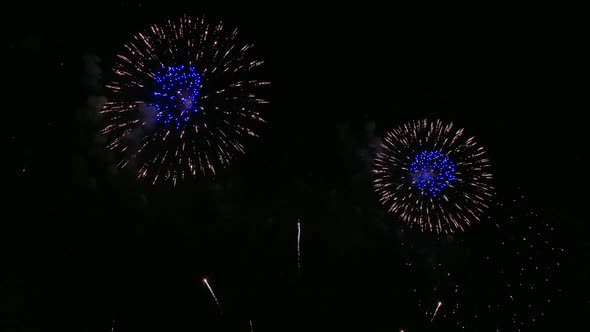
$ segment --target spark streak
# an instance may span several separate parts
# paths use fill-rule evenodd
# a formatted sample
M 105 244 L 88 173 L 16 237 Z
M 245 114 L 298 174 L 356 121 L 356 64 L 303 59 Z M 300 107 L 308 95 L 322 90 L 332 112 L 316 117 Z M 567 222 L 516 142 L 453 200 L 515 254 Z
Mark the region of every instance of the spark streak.
M 211 294 L 216 304 L 221 312 L 222 312 L 222 308 L 219 301 L 211 287 L 206 278 L 203 278 L 203 282 L 205 283 Z
M 439 309 L 442 304 L 443 303 L 439 301 L 432 317 L 430 323 L 432 323 Z
M 254 331 L 253 327 L 253 323 L 252 320 L 249 320 L 250 330 L 250 332 L 253 332 Z

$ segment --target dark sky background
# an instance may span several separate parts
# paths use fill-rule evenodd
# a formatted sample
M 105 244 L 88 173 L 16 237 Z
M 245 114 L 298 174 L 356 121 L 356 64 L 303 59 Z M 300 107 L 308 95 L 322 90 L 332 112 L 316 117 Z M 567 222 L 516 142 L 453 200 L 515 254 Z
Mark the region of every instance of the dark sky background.
M 587 122 L 590 54 L 587 18 L 577 8 L 455 8 L 335 7 L 325 8 L 292 3 L 274 7 L 197 4 L 192 7 L 172 2 L 152 8 L 128 2 L 110 9 L 3 9 L 1 14 L 4 129 L 4 213 L 0 226 L 0 331 L 42 331 L 57 328 L 66 331 L 109 331 L 114 319 L 117 331 L 249 331 L 248 320 L 254 321 L 254 331 L 527 331 L 583 329 L 590 307 L 590 243 L 587 239 Z M 239 27 L 241 38 L 256 45 L 255 53 L 266 61 L 262 75 L 273 83 L 265 93 L 271 104 L 263 110 L 267 123 L 258 139 L 247 143 L 248 154 L 215 178 L 153 186 L 134 181 L 131 175 L 115 170 L 97 135 L 99 120 L 92 109 L 117 50 L 136 32 L 184 12 Z M 452 237 L 424 234 L 406 227 L 384 212 L 373 192 L 368 168 L 375 144 L 386 131 L 403 122 L 428 117 L 452 121 L 485 146 L 492 160 L 497 194 L 487 221 Z M 296 272 L 296 221 L 302 220 L 302 272 Z M 225 310 L 221 316 L 201 280 L 207 275 Z M 430 321 L 438 300 L 444 303 L 431 325 Z

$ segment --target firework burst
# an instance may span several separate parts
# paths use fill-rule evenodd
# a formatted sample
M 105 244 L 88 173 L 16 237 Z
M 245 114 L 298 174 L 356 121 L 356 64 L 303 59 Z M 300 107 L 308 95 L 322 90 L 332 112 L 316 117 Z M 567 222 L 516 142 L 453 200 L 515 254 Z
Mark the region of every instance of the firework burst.
M 452 233 L 458 230 L 463 230 L 475 220 L 479 220 L 487 207 L 493 191 L 491 184 L 490 164 L 483 149 L 471 138 L 465 136 L 462 129 L 454 129 L 452 123 L 445 124 L 439 120 L 421 120 L 408 123 L 389 132 L 385 136 L 374 161 L 373 171 L 375 175 L 374 186 L 382 204 L 408 224 L 417 225 L 420 229 L 444 233 Z
M 108 148 L 118 156 L 118 167 L 130 167 L 137 171 L 138 178 L 147 179 L 154 183 L 169 180 L 175 184 L 189 176 L 206 175 L 215 175 L 218 170 L 228 166 L 237 155 L 244 153 L 244 139 L 249 136 L 256 136 L 255 127 L 265 121 L 256 110 L 258 106 L 267 102 L 255 94 L 259 87 L 270 83 L 255 79 L 256 70 L 263 62 L 250 57 L 252 45 L 238 43 L 236 30 L 227 30 L 223 24 L 210 25 L 203 19 L 194 20 L 186 15 L 179 19 L 167 21 L 164 25 L 153 25 L 143 32 L 136 34 L 117 57 L 113 72 L 113 80 L 105 86 L 110 93 L 109 100 L 102 111 L 106 123 L 102 131 L 108 138 Z

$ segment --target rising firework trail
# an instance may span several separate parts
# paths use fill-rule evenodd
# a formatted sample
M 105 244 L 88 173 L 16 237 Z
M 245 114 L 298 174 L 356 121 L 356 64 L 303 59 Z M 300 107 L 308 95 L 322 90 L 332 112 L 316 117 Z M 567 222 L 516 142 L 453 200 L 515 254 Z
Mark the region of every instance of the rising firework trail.
M 221 312 L 222 312 L 222 308 L 219 301 L 211 287 L 206 278 L 204 278 L 203 281 L 206 285 L 210 292 L 214 300 L 220 311 Z
M 250 332 L 253 332 L 254 331 L 253 327 L 253 323 L 252 320 L 249 320 Z
M 298 269 L 298 273 L 301 273 L 301 253 L 300 248 L 301 230 L 301 224 L 299 221 L 297 224 L 297 259 Z
M 442 304 L 443 303 L 439 301 L 432 317 L 430 323 L 432 323 L 439 309 Z

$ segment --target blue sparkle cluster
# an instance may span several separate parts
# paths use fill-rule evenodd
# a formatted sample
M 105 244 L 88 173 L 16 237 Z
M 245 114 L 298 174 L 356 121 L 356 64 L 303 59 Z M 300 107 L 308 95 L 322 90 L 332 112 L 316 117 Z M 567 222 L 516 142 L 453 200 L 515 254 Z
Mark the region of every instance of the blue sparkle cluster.
M 424 151 L 417 154 L 410 166 L 409 170 L 412 177 L 412 184 L 416 186 L 424 195 L 431 196 L 437 196 L 444 188 L 448 187 L 450 182 L 456 179 L 455 166 L 454 162 L 446 155 L 436 150 Z
M 154 100 L 153 104 L 157 112 L 156 117 L 157 121 L 163 124 L 169 125 L 178 129 L 185 123 L 189 121 L 191 115 L 198 113 L 198 99 L 201 80 L 201 75 L 196 71 L 195 67 L 180 65 L 165 68 L 157 72 L 154 78 L 154 85 L 153 94 Z

